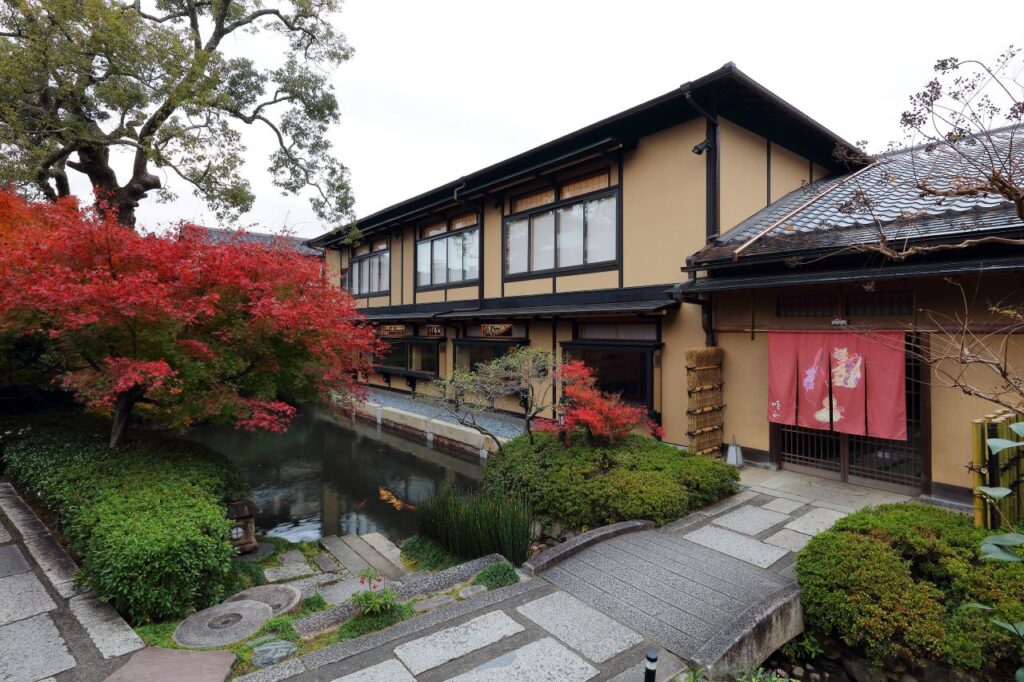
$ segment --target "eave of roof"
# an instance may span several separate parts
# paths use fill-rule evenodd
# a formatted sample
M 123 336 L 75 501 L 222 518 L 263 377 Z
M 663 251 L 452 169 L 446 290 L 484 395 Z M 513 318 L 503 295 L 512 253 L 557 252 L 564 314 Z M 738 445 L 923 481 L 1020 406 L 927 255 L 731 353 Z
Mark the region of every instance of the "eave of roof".
M 791 148 L 825 167 L 838 171 L 839 166 L 833 152 L 837 144 L 859 155 L 856 147 L 818 123 L 749 77 L 730 62 L 719 69 L 662 95 L 563 136 L 359 219 L 357 225 L 364 234 L 429 208 L 455 202 L 459 195 L 466 199 L 499 181 L 508 180 L 510 175 L 549 160 L 601 142 L 629 144 L 638 137 L 701 115 L 687 102 L 687 95 L 698 98 L 700 106 L 756 132 L 770 127 L 775 131 L 772 140 Z M 309 245 L 319 247 L 330 246 L 342 240 L 346 230 L 337 229 L 310 240 Z

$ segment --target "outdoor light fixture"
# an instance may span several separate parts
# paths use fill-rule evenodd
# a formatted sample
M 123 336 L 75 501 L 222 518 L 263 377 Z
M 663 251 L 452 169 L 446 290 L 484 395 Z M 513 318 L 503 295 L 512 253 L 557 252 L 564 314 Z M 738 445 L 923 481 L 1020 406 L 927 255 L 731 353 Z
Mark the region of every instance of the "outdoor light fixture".
M 726 463 L 739 468 L 743 468 L 744 464 L 742 451 L 741 447 L 737 444 L 735 436 L 733 436 L 732 442 L 727 449 L 727 454 Z
M 692 152 L 697 155 L 701 155 L 707 150 L 712 148 L 713 144 L 710 138 L 705 138 L 704 140 L 692 148 Z

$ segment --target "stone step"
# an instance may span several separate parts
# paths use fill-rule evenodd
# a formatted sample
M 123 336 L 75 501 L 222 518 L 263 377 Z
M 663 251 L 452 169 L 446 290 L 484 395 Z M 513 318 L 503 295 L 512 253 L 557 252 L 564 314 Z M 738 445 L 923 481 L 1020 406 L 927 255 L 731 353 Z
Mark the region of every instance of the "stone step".
M 371 566 L 337 535 L 321 537 L 320 542 L 321 546 L 325 549 L 332 555 L 348 570 L 354 575 L 358 575 L 359 572 Z
M 399 569 L 404 574 L 410 573 L 410 569 L 406 568 L 402 561 L 400 548 L 382 534 L 374 532 L 361 535 L 359 536 L 369 544 Z
M 341 537 L 342 542 L 346 544 L 358 555 L 381 575 L 391 579 L 400 579 L 404 574 L 399 568 L 359 536 L 355 534 L 350 534 Z

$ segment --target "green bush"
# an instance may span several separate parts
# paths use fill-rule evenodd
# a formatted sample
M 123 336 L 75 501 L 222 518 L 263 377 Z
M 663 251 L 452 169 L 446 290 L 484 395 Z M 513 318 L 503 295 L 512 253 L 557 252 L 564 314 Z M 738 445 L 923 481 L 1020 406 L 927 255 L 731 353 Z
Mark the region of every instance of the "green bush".
M 525 436 L 516 437 L 488 459 L 484 481 L 484 491 L 494 497 L 520 495 L 539 517 L 576 529 L 591 528 L 630 519 L 647 519 L 662 524 L 721 499 L 737 490 L 738 470 L 719 461 L 695 456 L 648 437 L 632 435 L 614 446 L 603 448 L 581 443 L 563 444 L 548 433 L 535 433 L 533 443 Z
M 224 500 L 248 492 L 239 472 L 225 458 L 201 446 L 159 434 L 137 433 L 120 449 L 110 450 L 106 443 L 109 427 L 101 421 L 70 412 L 33 419 L 27 428 L 14 429 L 8 421 L 0 425 L 0 432 L 12 431 L 1 444 L 8 473 L 47 510 L 51 512 L 81 565 L 79 583 L 110 602 L 133 623 L 179 617 L 191 609 L 203 608 L 223 598 L 228 587 L 244 578 L 231 569 L 234 550 L 229 541 L 230 524 L 225 517 Z
M 497 552 L 517 565 L 526 560 L 531 539 L 532 516 L 527 506 L 514 495 L 496 496 L 463 492 L 451 487 L 443 487 L 418 506 L 420 533 L 432 539 L 455 555 L 470 559 Z
M 973 528 L 969 517 L 919 503 L 901 503 L 867 509 L 840 520 L 833 529 L 812 539 L 798 557 L 797 570 L 808 628 L 862 649 L 875 663 L 891 657 L 920 663 L 928 659 L 960 669 L 985 670 L 997 676 L 1016 664 L 1024 652 L 1010 634 L 988 625 L 984 612 L 960 609 L 965 602 L 979 602 L 999 606 L 1016 621 L 1024 619 L 1024 565 L 980 561 L 978 547 L 986 532 Z
M 414 570 L 440 571 L 461 563 L 460 558 L 450 552 L 433 540 L 422 535 L 414 535 L 405 540 L 401 546 L 401 555 L 403 560 L 411 565 Z
M 493 590 L 519 583 L 519 576 L 511 564 L 504 562 L 499 562 L 486 567 L 475 576 L 474 585 L 483 585 L 489 590 Z

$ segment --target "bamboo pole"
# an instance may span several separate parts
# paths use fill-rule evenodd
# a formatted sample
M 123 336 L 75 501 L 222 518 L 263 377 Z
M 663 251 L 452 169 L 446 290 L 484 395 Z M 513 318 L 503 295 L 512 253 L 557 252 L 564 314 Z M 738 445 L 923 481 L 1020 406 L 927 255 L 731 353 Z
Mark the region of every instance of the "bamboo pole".
M 985 443 L 986 419 L 975 419 L 972 424 L 972 461 L 974 466 L 972 470 L 974 489 L 985 484 L 982 474 L 982 469 L 985 465 L 985 457 L 986 447 Z M 978 528 L 986 527 L 986 504 L 984 498 L 976 492 L 973 499 L 974 507 L 974 525 Z

